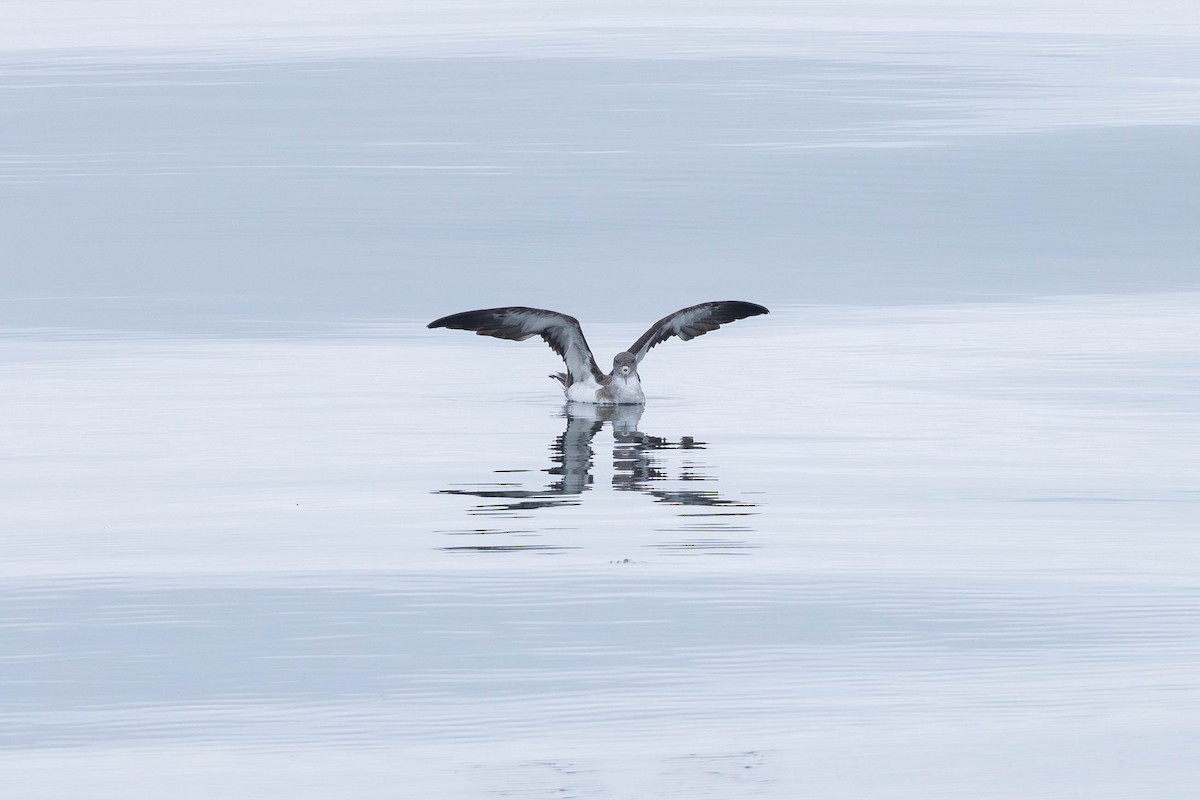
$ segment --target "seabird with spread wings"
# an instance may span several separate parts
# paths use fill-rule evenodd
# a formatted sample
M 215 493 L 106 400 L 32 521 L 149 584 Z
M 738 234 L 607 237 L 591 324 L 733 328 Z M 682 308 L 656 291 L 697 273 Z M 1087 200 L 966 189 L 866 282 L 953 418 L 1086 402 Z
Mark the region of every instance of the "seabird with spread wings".
M 643 404 L 645 400 L 638 372 L 639 364 L 652 347 L 674 336 L 686 341 L 718 328 L 723 324 L 753 316 L 770 313 L 764 306 L 742 301 L 715 301 L 698 304 L 676 311 L 655 323 L 627 350 L 614 356 L 612 372 L 605 374 L 597 365 L 577 319 L 554 311 L 519 306 L 487 309 L 457 313 L 431 322 L 427 328 L 448 328 L 474 331 L 478 334 L 519 341 L 539 336 L 565 361 L 567 372 L 550 375 L 561 382 L 567 401 L 606 405 Z

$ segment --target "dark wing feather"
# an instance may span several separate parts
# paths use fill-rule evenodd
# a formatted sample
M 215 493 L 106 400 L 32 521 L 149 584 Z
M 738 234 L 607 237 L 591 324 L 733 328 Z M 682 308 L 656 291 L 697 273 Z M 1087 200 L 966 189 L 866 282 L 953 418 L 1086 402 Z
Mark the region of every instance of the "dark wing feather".
M 504 307 L 458 313 L 431 322 L 427 328 L 449 328 L 475 331 L 477 334 L 518 341 L 523 341 L 537 334 L 565 361 L 571 384 L 585 379 L 589 374 L 598 381 L 605 377 L 597 367 L 578 320 L 570 316 L 547 310 L 524 307 Z
M 686 341 L 718 328 L 723 324 L 749 317 L 769 313 L 764 306 L 741 301 L 716 301 L 703 303 L 679 310 L 656 322 L 629 349 L 639 363 L 654 346 L 674 336 Z

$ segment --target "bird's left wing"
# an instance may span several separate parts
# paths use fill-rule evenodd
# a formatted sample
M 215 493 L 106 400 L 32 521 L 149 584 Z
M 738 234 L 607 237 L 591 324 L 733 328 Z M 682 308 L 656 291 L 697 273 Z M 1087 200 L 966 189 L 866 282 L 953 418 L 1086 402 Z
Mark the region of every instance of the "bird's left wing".
M 571 383 L 586 379 L 589 374 L 599 382 L 605 375 L 599 370 L 577 319 L 554 311 L 525 307 L 504 307 L 463 312 L 429 322 L 428 329 L 441 327 L 474 331 L 478 334 L 519 341 L 538 335 L 565 361 Z
M 713 301 L 687 307 L 665 317 L 650 327 L 629 349 L 639 364 L 652 347 L 674 336 L 686 341 L 716 329 L 723 324 L 749 317 L 769 313 L 768 309 L 760 305 L 742 301 Z

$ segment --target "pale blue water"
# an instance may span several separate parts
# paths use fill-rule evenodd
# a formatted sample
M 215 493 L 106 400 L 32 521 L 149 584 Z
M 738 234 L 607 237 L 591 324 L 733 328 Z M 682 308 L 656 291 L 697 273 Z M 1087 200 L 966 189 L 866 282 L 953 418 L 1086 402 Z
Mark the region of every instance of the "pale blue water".
M 547 796 L 791 796 L 810 787 L 824 796 L 889 796 L 951 790 L 979 797 L 1177 795 L 1194 781 L 1198 707 L 1195 561 L 1200 462 L 1196 449 L 1197 299 L 1187 294 L 885 309 L 780 309 L 692 342 L 661 345 L 642 365 L 650 402 L 613 420 L 568 419 L 549 379 L 550 349 L 404 325 L 322 340 L 45 338 L 18 334 L 5 341 L 4 661 L 3 769 L 31 795 L 71 791 L 85 775 L 91 796 L 118 796 L 180 781 L 184 797 L 224 790 L 235 795 L 395 796 L 397 781 L 440 796 L 486 796 L 501 789 Z M 640 332 L 625 325 L 590 325 L 593 347 L 604 353 Z
M 803 18 L 759 7 L 744 29 L 550 18 L 481 6 L 470 26 L 425 8 L 428 42 L 384 12 L 297 18 L 278 41 L 256 11 L 234 19 L 182 4 L 191 28 L 117 2 L 108 14 L 49 37 L 32 7 L 16 17 L 0 58 L 6 121 L 0 136 L 0 207 L 5 245 L 0 324 L 0 773 L 7 797 L 170 797 L 1189 798 L 1200 781 L 1199 578 L 1200 309 L 1194 29 L 1080 16 L 1066 6 L 1033 20 L 1009 10 L 975 24 L 960 11 Z M 724 296 L 765 303 L 773 313 L 655 349 L 642 365 L 647 407 L 579 417 L 562 407 L 549 348 L 424 329 L 426 320 L 471 307 L 520 302 L 578 314 L 602 364 L 670 309 Z

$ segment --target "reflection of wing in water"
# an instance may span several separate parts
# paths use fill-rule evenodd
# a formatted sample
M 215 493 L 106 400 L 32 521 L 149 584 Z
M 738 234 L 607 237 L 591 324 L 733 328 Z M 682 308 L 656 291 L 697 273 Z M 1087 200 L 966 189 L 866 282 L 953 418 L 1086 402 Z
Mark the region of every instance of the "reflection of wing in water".
M 563 414 L 567 419 L 566 430 L 550 445 L 551 467 L 544 471 L 558 478 L 543 489 L 533 490 L 518 488 L 511 484 L 492 484 L 470 489 L 441 489 L 440 494 L 466 495 L 501 501 L 474 507 L 470 513 L 485 514 L 509 514 L 553 506 L 578 504 L 576 497 L 589 488 L 592 482 L 591 471 L 594 453 L 591 445 L 595 436 L 602 428 L 605 422 L 612 421 L 614 426 L 625 425 L 632 419 L 631 427 L 635 428 L 643 410 L 643 406 L 598 406 L 590 404 L 569 404 Z
M 577 495 L 589 488 L 592 482 L 591 471 L 594 453 L 590 443 L 603 426 L 606 415 L 576 415 L 567 413 L 567 428 L 550 447 L 553 466 L 546 471 L 552 475 L 559 476 L 559 480 L 549 486 L 549 490 L 560 494 Z
M 666 505 L 728 507 L 730 514 L 746 514 L 732 510 L 750 508 L 752 504 L 721 498 L 716 491 L 657 488 L 654 483 L 673 480 L 703 482 L 712 480 L 704 471 L 708 467 L 686 459 L 677 478 L 673 478 L 664 458 L 665 451 L 703 451 L 705 444 L 686 436 L 676 442 L 643 433 L 637 428 L 645 407 L 640 405 L 601 405 L 568 403 L 562 415 L 567 419 L 566 429 L 550 446 L 551 466 L 544 471 L 556 478 L 543 488 L 534 489 L 513 483 L 478 484 L 469 488 L 442 489 L 439 494 L 472 496 L 491 501 L 474 507 L 469 513 L 488 515 L 522 516 L 541 508 L 579 504 L 581 494 L 591 488 L 594 456 L 593 441 L 605 423 L 611 423 L 615 442 L 613 452 L 613 486 L 615 490 L 645 493 Z M 502 470 L 507 473 L 527 470 Z
M 703 451 L 706 444 L 685 436 L 675 443 L 661 437 L 649 436 L 635 430 L 623 433 L 615 431 L 613 486 L 616 490 L 644 492 L 654 497 L 660 502 L 671 505 L 704 506 L 753 507 L 752 504 L 722 498 L 714 490 L 671 490 L 651 488 L 650 482 L 672 480 L 658 452 L 665 451 Z M 684 463 L 682 472 L 676 480 L 703 482 L 713 479 L 702 471 L 706 467 L 690 461 Z

